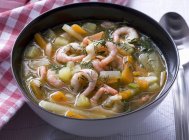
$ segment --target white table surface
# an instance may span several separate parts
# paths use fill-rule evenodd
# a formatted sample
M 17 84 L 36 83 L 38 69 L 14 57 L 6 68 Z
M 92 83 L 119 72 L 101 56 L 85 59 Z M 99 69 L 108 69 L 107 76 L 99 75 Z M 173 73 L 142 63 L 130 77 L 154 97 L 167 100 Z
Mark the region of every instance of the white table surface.
M 174 115 L 172 97 L 172 93 L 170 93 L 163 102 L 157 109 L 154 113 L 149 116 L 145 121 L 138 124 L 136 128 L 120 134 L 112 136 L 99 138 L 87 138 L 70 135 L 56 129 L 52 127 L 42 120 L 29 109 L 27 105 L 24 105 L 13 118 L 0 132 L 0 140 L 82 140 L 86 139 L 93 140 L 175 140 L 175 136 Z M 177 12 L 183 16 L 187 21 L 189 25 L 189 0 L 130 0 L 127 6 L 134 8 L 145 13 L 153 18 L 158 21 L 164 13 L 171 11 Z

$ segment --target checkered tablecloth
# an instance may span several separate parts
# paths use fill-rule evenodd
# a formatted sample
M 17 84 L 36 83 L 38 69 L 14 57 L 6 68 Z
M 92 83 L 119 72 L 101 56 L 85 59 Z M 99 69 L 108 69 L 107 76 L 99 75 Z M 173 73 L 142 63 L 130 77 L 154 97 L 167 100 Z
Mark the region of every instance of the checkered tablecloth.
M 6 123 L 9 121 L 9 120 L 16 112 L 22 105 L 24 101 L 22 96 L 19 91 L 14 80 L 11 72 L 10 59 L 10 54 L 15 41 L 18 35 L 25 25 L 27 25 L 30 21 L 46 11 L 47 11 L 54 8 L 68 4 L 82 2 L 89 2 L 94 0 L 43 0 L 37 2 L 28 4 L 22 7 L 0 13 L 0 128 Z M 96 0 L 94 1 L 101 2 L 106 2 L 124 5 L 126 5 L 127 1 L 128 0 Z M 0 8 L 3 7 L 1 2 Z

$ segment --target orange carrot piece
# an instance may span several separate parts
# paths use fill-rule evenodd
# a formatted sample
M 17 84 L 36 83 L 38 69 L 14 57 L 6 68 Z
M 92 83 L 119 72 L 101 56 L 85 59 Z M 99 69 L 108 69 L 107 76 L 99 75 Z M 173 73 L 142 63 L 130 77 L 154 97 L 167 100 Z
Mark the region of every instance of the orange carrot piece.
M 140 89 L 144 91 L 148 89 L 149 85 L 149 83 L 145 80 L 140 80 L 137 78 L 135 78 L 135 82 L 138 84 Z
M 72 118 L 82 119 L 87 118 L 83 116 L 72 111 L 68 110 L 65 114 L 65 116 Z
M 50 99 L 54 102 L 63 102 L 67 101 L 67 98 L 63 92 L 59 91 L 55 92 L 50 95 Z
M 134 61 L 133 57 L 130 55 L 127 56 L 127 60 L 129 63 L 133 63 Z
M 126 100 L 130 98 L 131 96 L 132 98 L 133 92 L 133 91 L 129 89 L 128 90 L 122 91 L 118 94 L 122 96 L 122 100 L 123 98 L 125 100 L 126 98 Z
M 104 34 L 103 30 L 102 32 L 97 33 L 88 37 L 90 40 L 96 41 L 102 39 L 104 35 Z
M 74 31 L 82 35 L 86 35 L 87 33 L 84 29 L 77 24 L 73 24 L 71 27 Z
M 133 82 L 134 80 L 133 71 L 132 73 L 131 64 L 130 63 L 126 63 L 123 70 L 121 74 L 121 79 L 124 83 L 128 84 Z
M 36 33 L 34 36 L 34 38 L 37 44 L 43 49 L 45 49 L 47 44 L 47 43 L 43 37 L 42 37 L 40 33 Z

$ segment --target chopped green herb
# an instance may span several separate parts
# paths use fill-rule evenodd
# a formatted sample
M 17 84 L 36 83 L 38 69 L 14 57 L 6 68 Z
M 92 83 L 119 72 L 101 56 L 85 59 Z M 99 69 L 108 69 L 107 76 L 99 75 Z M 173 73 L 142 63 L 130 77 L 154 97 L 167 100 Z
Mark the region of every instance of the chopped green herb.
M 139 88 L 138 84 L 135 83 L 132 83 L 128 84 L 129 87 L 134 89 L 138 89 Z
M 89 69 L 93 69 L 93 65 L 91 61 L 87 62 L 81 62 L 80 65 L 82 69 L 86 69 L 85 68 Z

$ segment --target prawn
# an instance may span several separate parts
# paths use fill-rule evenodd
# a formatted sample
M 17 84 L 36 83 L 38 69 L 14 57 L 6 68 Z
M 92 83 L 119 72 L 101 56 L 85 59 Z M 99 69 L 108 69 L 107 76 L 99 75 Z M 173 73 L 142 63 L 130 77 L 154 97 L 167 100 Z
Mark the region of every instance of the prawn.
M 48 69 L 44 66 L 40 66 L 39 68 L 38 66 L 38 75 L 41 81 L 46 81 L 52 86 L 56 88 L 60 88 L 65 86 L 63 85 L 65 85 L 63 81 L 61 81 L 56 73 L 56 72 L 51 69 L 47 70 Z
M 50 69 L 47 71 L 47 75 L 46 78 L 48 83 L 52 86 L 56 88 L 60 88 L 65 86 L 64 82 L 60 80 L 58 76 L 55 71 L 54 71 Z
M 75 93 L 78 92 L 79 89 L 81 85 L 80 86 L 80 81 L 78 80 L 82 77 L 80 76 L 84 76 L 88 81 L 89 82 L 88 87 L 80 94 L 86 96 L 90 94 L 91 91 L 93 91 L 96 85 L 97 80 L 98 76 L 97 72 L 93 70 L 89 69 L 83 69 L 81 70 L 73 75 L 73 76 L 71 80 L 71 85 L 73 88 L 73 90 Z
M 38 66 L 37 73 L 41 81 L 45 81 L 46 79 L 47 72 L 47 68 L 44 66 L 40 66 L 39 68 Z
M 120 41 L 120 36 L 123 34 L 127 35 L 125 37 L 125 38 L 127 42 L 128 42 L 134 39 L 134 38 L 138 38 L 139 37 L 137 31 L 133 28 L 126 26 L 124 27 L 118 28 L 118 29 L 114 31 L 112 35 L 113 37 L 113 41 L 117 43 Z
M 107 94 L 114 95 L 118 94 L 118 91 L 109 86 L 104 84 L 104 86 L 100 88 L 99 89 L 94 96 L 90 99 L 93 103 L 97 103 L 100 98 L 102 95 L 103 94 Z
M 107 65 L 111 62 L 113 61 L 117 54 L 117 49 L 116 45 L 115 45 L 111 42 L 106 42 L 106 46 L 107 46 L 109 52 L 110 52 L 108 56 L 100 61 L 100 66 L 103 68 L 107 66 L 105 65 Z
M 55 60 L 59 62 L 63 63 L 71 61 L 76 62 L 80 62 L 85 56 L 86 55 L 74 56 L 68 56 L 66 53 L 71 50 L 72 47 L 75 51 L 81 51 L 82 49 L 79 45 L 78 43 L 71 43 L 58 49 L 55 54 Z

